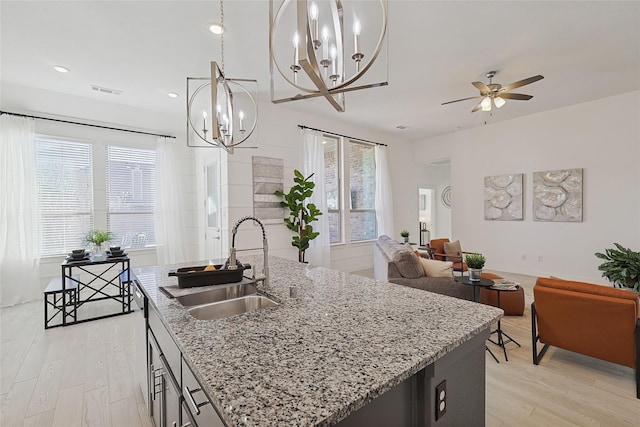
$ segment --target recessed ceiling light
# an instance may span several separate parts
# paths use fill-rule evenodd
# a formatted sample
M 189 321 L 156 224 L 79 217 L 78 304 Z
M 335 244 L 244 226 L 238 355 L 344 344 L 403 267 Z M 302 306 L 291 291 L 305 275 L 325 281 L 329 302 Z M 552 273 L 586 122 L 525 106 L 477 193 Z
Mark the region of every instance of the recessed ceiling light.
M 67 68 L 63 66 L 58 65 L 54 65 L 53 68 L 55 70 L 61 73 L 68 73 L 70 70 Z
M 179 96 L 179 94 L 174 92 L 168 92 L 167 95 L 171 98 L 178 98 Z
M 209 25 L 208 30 L 214 34 L 219 35 L 223 33 L 224 31 L 224 27 L 220 24 L 216 23 L 212 23 L 214 24 Z
M 408 126 L 404 125 L 399 125 L 395 127 L 400 130 L 405 130 L 409 128 Z

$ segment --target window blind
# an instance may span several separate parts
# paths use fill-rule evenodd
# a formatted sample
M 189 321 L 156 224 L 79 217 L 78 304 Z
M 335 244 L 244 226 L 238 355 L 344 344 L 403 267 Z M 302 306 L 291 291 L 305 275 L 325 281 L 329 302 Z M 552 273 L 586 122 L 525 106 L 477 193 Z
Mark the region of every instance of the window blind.
M 108 228 L 114 236 L 110 244 L 130 248 L 139 248 L 155 246 L 154 208 L 155 204 L 155 191 L 156 185 L 155 172 L 156 152 L 152 150 L 129 148 L 109 145 L 106 150 L 107 156 L 106 186 L 107 192 L 107 220 Z
M 36 137 L 36 176 L 38 187 L 38 195 L 41 211 L 42 243 L 42 255 L 60 255 L 86 246 L 84 238 L 93 227 L 93 183 L 92 148 L 91 144 Z

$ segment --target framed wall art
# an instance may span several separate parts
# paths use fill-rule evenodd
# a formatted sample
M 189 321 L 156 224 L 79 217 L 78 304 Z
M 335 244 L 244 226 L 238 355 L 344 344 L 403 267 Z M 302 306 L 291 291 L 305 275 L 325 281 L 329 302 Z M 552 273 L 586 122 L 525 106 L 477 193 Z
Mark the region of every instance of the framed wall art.
M 256 156 L 252 156 L 252 162 L 253 184 L 253 204 L 254 216 L 268 223 L 273 223 L 282 222 L 284 217 L 284 211 L 280 204 L 282 198 L 274 194 L 276 190 L 283 191 L 284 181 L 284 163 L 283 159 Z
M 571 169 L 535 172 L 533 175 L 533 216 L 535 221 L 560 222 L 581 222 L 583 214 L 583 169 Z
M 523 221 L 523 174 L 509 174 L 507 175 L 490 176 L 484 178 L 484 216 L 485 220 L 498 221 Z

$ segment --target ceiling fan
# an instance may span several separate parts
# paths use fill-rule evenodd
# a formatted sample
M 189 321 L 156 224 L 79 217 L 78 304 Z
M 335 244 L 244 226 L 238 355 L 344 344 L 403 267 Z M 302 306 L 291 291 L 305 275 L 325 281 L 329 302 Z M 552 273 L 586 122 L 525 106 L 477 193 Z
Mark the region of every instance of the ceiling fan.
M 513 89 L 533 83 L 544 78 L 541 74 L 503 86 L 492 82 L 492 78 L 496 75 L 497 71 L 491 71 L 484 74 L 490 80 L 488 85 L 481 82 L 472 82 L 473 86 L 480 90 L 480 95 L 456 100 L 443 103 L 442 105 L 478 98 L 483 98 L 470 112 L 475 112 L 479 110 L 486 111 L 491 111 L 492 107 L 492 102 L 498 108 L 502 107 L 505 103 L 505 99 L 522 100 L 529 100 L 534 96 L 514 93 L 506 93 Z

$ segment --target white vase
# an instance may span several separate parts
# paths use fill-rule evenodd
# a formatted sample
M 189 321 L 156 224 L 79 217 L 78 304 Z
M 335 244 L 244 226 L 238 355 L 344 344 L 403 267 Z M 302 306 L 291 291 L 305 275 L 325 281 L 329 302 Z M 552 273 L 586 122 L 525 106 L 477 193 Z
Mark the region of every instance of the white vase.
M 482 269 L 480 269 L 468 268 L 469 280 L 472 281 L 480 281 L 482 272 Z

